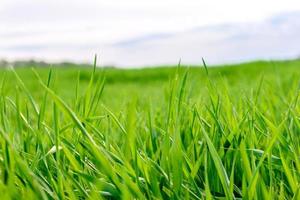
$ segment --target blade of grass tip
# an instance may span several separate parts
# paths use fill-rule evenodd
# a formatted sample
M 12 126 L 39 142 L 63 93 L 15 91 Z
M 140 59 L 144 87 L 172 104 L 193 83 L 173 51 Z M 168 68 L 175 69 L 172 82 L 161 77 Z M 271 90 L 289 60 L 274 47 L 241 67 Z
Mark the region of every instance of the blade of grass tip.
M 34 99 L 27 88 L 22 80 L 17 73 L 13 67 L 11 69 L 16 78 L 20 85 L 22 89 L 28 98 L 33 108 L 36 115 L 39 115 L 39 110 L 37 105 L 34 100 Z
M 205 61 L 203 57 L 202 58 L 202 62 L 206 72 L 207 77 L 208 75 L 208 69 Z
M 44 88 L 51 96 L 55 102 L 59 106 L 70 116 L 73 121 L 78 127 L 84 135 L 86 135 L 91 142 L 95 145 L 97 146 L 94 140 L 90 134 L 87 131 L 84 127 L 83 125 L 76 115 L 62 99 L 58 96 L 49 88 L 45 85 L 38 74 L 37 73 L 38 78 L 40 82 L 40 83 Z
M 178 62 L 178 66 L 177 64 L 178 68 L 178 70 L 181 66 L 181 57 Z
M 93 85 L 91 84 L 93 83 L 96 70 L 97 64 L 97 54 L 95 54 L 94 59 L 93 65 L 93 69 L 90 81 L 89 85 Z
M 27 120 L 25 116 L 20 112 L 19 111 L 20 119 L 24 120 L 23 121 L 23 125 L 24 125 L 30 130 L 33 132 L 34 132 L 34 130 L 31 126 L 29 122 Z M 10 103 L 15 110 L 17 109 L 17 107 L 13 100 L 8 97 L 6 97 L 7 102 Z
M 122 132 L 123 132 L 126 136 L 127 132 L 121 123 L 117 118 L 112 112 L 113 111 L 111 111 L 106 107 L 103 105 L 102 106 L 108 113 L 113 119 L 117 125 L 118 125 Z
M 259 95 L 261 92 L 262 87 L 264 79 L 264 73 L 261 77 L 257 91 L 255 97 L 255 104 L 256 106 Z
M 88 138 L 89 142 L 90 143 L 86 143 L 91 150 L 91 152 L 95 157 L 97 161 L 97 162 L 106 174 L 116 185 L 120 186 L 121 184 L 117 178 L 116 175 L 112 169 L 111 163 L 109 161 L 106 154 L 103 153 L 103 151 L 95 141 L 88 131 L 85 128 L 74 112 L 70 109 L 68 105 L 50 89 L 42 82 L 40 82 L 43 87 L 47 90 L 54 101 L 62 110 L 64 112 L 70 117 L 76 126 L 82 133 L 84 135 Z
M 94 73 L 95 73 L 97 64 L 97 54 L 95 54 L 94 59 L 93 72 Z
M 105 79 L 101 80 L 103 81 L 98 81 L 96 85 L 96 89 L 91 101 L 90 104 L 87 116 L 89 116 L 93 110 L 95 111 L 98 105 L 101 98 L 102 94 L 104 90 L 105 83 Z
M 178 79 L 181 67 L 181 58 L 180 58 L 176 68 L 175 75 L 175 76 L 174 80 L 177 81 L 177 79 Z
M 42 103 L 38 117 L 38 129 L 42 128 L 41 127 L 41 122 L 42 122 L 44 118 L 45 112 L 47 101 L 47 94 L 49 93 L 45 92 L 43 99 L 43 103 Z M 51 68 L 48 74 L 47 85 L 48 88 L 50 85 L 52 74 L 52 68 Z M 34 73 L 38 73 L 35 71 L 34 69 Z
M 173 98 L 174 94 L 174 87 L 175 83 L 174 81 L 171 85 L 170 95 L 169 93 L 168 98 L 169 98 L 168 103 L 168 113 L 167 118 L 166 125 L 168 128 L 171 120 L 172 109 L 173 107 L 172 104 L 173 106 L 173 102 L 174 96 Z
M 95 54 L 93 66 L 93 70 L 91 75 L 90 80 L 85 92 L 84 99 L 84 106 L 83 108 L 84 116 L 88 115 L 87 110 L 88 107 L 90 107 L 91 99 L 92 88 L 94 80 L 96 70 L 97 62 L 97 55 Z
M 105 173 L 110 177 L 113 182 L 119 186 L 121 184 L 117 178 L 116 175 L 112 169 L 111 163 L 109 161 L 106 155 L 103 151 L 95 141 L 88 131 L 85 128 L 79 119 L 76 115 L 62 99 L 58 96 L 40 80 L 40 84 L 47 90 L 54 101 L 62 110 L 64 112 L 70 117 L 76 126 L 82 133 L 84 135 L 88 138 L 89 142 L 87 144 L 90 149 L 91 147 L 91 151 L 97 159 L 97 161 L 100 165 Z
M 172 114 L 175 106 L 175 108 L 177 107 L 172 104 L 174 104 L 175 88 L 177 88 L 178 83 L 179 71 L 181 60 L 180 61 L 176 69 L 176 71 L 174 75 L 174 77 L 170 82 L 170 93 L 168 95 L 168 112 L 166 124 L 167 129 L 169 129 L 169 127 L 171 120 Z
M 234 194 L 230 193 L 230 182 L 226 171 L 225 168 L 222 163 L 221 159 L 218 154 L 217 151 L 214 146 L 202 124 L 200 118 L 198 118 L 200 123 L 201 123 L 201 128 L 202 132 L 207 144 L 208 148 L 213 160 L 223 188 L 227 199 L 235 199 Z
M 91 76 L 89 83 L 89 86 L 93 83 L 96 70 L 97 64 L 97 54 L 94 55 L 93 68 Z
M 180 111 L 182 100 L 184 93 L 185 88 L 187 80 L 188 72 L 189 69 L 187 69 L 183 77 L 183 78 L 180 89 L 179 93 L 178 102 L 178 109 L 177 107 L 178 111 L 178 115 L 180 112 Z

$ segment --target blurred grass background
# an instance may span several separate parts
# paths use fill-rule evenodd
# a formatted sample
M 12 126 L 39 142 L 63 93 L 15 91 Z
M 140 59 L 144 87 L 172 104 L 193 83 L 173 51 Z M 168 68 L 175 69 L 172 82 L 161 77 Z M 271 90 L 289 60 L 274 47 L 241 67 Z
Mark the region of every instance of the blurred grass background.
M 97 68 L 96 80 L 100 76 L 105 76 L 105 87 L 102 99 L 103 103 L 115 111 L 124 108 L 124 105 L 134 97 L 143 105 L 143 102 L 162 103 L 161 98 L 165 98 L 170 81 L 176 72 L 178 66 L 158 66 L 160 67 L 133 69 L 103 68 Z M 209 76 L 217 85 L 222 84 L 222 80 L 227 82 L 229 91 L 233 93 L 242 91 L 247 94 L 254 88 L 256 88 L 262 78 L 269 84 L 274 86 L 280 80 L 280 87 L 288 92 L 289 86 L 289 80 L 294 79 L 300 75 L 300 60 L 291 60 L 287 61 L 260 61 L 238 64 L 209 67 Z M 54 68 L 57 82 L 60 84 L 56 86 L 56 92 L 66 100 L 67 102 L 74 98 L 75 94 L 76 82 L 73 80 L 78 80 L 80 85 L 79 90 L 86 87 L 90 78 L 92 67 L 87 65 L 65 64 L 45 65 L 39 68 L 37 64 L 27 63 L 15 69 L 26 85 L 28 89 L 35 98 L 41 99 L 43 95 L 43 88 L 37 83 L 37 79 L 31 68 L 34 68 L 45 81 L 50 68 Z M 188 80 L 191 88 L 191 97 L 194 99 L 206 97 L 204 83 L 207 79 L 205 71 L 202 65 L 198 66 L 182 66 L 181 70 L 189 69 L 189 76 Z M 0 71 L 0 76 L 5 81 L 4 90 L 8 95 L 14 95 L 16 86 L 16 80 L 12 72 L 8 69 L 2 68 Z

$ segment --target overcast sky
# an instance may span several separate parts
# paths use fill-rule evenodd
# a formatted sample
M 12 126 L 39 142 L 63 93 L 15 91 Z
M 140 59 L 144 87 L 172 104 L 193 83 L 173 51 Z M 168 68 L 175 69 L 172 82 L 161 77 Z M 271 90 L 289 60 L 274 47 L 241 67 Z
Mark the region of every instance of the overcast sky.
M 168 33 L 179 33 L 203 26 L 210 26 L 222 24 L 247 23 L 252 23 L 261 22 L 275 15 L 282 13 L 287 13 L 300 10 L 300 0 L 207 0 L 205 1 L 197 0 L 109 0 L 105 1 L 101 0 L 0 0 L 0 57 L 12 59 L 25 59 L 32 58 L 59 61 L 60 60 L 88 61 L 91 58 L 93 53 L 105 53 L 107 47 L 113 44 L 124 41 L 149 35 Z M 110 62 L 121 63 L 115 58 L 110 58 Z M 74 53 L 77 48 L 79 53 Z M 106 51 L 113 51 L 109 49 Z

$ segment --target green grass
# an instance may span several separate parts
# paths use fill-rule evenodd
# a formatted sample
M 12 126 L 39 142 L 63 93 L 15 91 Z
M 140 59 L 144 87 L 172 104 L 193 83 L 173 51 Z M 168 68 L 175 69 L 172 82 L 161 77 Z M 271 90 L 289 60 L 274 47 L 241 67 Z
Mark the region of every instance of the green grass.
M 300 89 L 300 61 L 254 62 L 231 66 L 222 66 L 205 69 L 201 66 L 185 67 L 163 67 L 144 69 L 100 69 L 71 66 L 64 68 L 57 66 L 51 68 L 18 68 L 14 70 L 0 70 L 0 185 L 1 199 L 300 199 L 300 105 L 299 101 Z

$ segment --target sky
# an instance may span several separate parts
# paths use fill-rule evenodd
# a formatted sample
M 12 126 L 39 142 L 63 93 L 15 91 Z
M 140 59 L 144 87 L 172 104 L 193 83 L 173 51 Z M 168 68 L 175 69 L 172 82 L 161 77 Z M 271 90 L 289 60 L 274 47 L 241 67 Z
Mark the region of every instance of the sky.
M 230 46 L 227 41 L 219 39 L 223 37 L 228 37 L 229 32 L 247 31 L 247 25 L 253 29 L 269 27 L 266 22 L 273 23 L 272 19 L 281 16 L 300 11 L 300 0 L 209 0 L 204 1 L 196 0 L 111 0 L 104 1 L 98 0 L 0 0 L 0 58 L 11 60 L 24 59 L 34 59 L 55 62 L 63 61 L 90 62 L 96 52 L 102 59 L 103 65 L 115 65 L 122 66 L 168 64 L 175 64 L 181 56 L 186 57 L 186 62 L 192 64 L 197 61 L 191 49 L 199 50 L 194 44 L 199 46 L 203 49 L 210 49 L 211 55 L 214 51 L 218 52 L 219 57 L 208 56 L 213 63 L 231 62 L 237 60 L 268 58 L 268 55 L 259 54 L 251 55 L 251 51 L 246 55 L 240 56 L 233 47 L 231 56 L 226 51 L 226 44 Z M 194 43 L 187 36 L 192 34 L 195 39 Z M 224 24 L 234 28 L 224 30 Z M 173 48 L 185 49 L 174 53 Z M 276 31 L 277 27 L 272 26 L 272 31 Z M 209 44 L 205 44 L 207 40 L 214 42 Z M 279 53 L 278 58 L 286 56 Z M 218 50 L 222 46 L 224 53 Z M 206 29 L 201 33 L 200 28 Z M 281 30 L 286 28 L 281 25 Z M 156 59 L 151 59 L 154 54 Z M 184 45 L 187 42 L 190 46 Z

